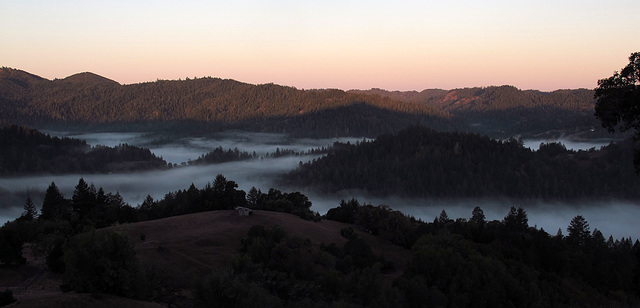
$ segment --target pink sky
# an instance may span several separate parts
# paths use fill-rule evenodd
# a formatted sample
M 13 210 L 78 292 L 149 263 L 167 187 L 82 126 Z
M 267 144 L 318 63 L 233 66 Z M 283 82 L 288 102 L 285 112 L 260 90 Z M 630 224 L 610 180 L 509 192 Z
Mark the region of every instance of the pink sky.
M 545 1 L 534 2 L 479 1 L 453 1 L 445 3 L 426 1 L 327 1 L 316 3 L 293 1 L 237 1 L 230 3 L 199 1 L 137 1 L 133 2 L 117 1 L 37 1 L 1 2 L 0 37 L 0 65 L 22 69 L 49 79 L 62 78 L 78 72 L 90 71 L 125 84 L 150 81 L 208 76 L 233 79 L 250 83 L 274 83 L 304 88 L 419 90 L 430 88 L 453 88 L 510 84 L 522 89 L 551 90 L 569 88 L 595 88 L 598 79 L 606 78 L 627 64 L 630 53 L 640 50 L 640 29 L 637 25 L 637 14 L 640 10 L 640 1 L 611 1 L 606 4 L 594 1 Z

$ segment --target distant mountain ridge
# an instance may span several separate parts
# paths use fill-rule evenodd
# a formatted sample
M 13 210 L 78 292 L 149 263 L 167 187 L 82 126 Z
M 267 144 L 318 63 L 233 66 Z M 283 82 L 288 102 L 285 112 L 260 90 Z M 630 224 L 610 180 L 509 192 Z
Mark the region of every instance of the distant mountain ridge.
M 480 87 L 446 90 L 438 89 L 427 89 L 420 92 L 414 91 L 388 91 L 380 89 L 362 90 L 352 90 L 348 92 L 377 95 L 396 100 L 417 103 L 422 103 L 449 111 L 471 111 L 502 110 L 523 107 L 537 107 L 546 106 L 570 110 L 592 110 L 595 103 L 593 98 L 594 92 L 589 89 L 558 90 L 551 92 L 545 92 L 534 90 L 520 90 L 512 86 L 502 86 Z
M 345 91 L 336 89 L 304 90 L 272 84 L 253 85 L 233 80 L 208 77 L 182 80 L 162 80 L 138 84 L 122 85 L 110 79 L 88 72 L 76 74 L 63 79 L 48 80 L 17 69 L 0 68 L 0 124 L 17 124 L 37 127 L 78 125 L 101 126 L 143 125 L 155 127 L 172 127 L 170 131 L 195 130 L 205 131 L 231 129 L 292 133 L 299 135 L 323 137 L 353 135 L 374 137 L 380 134 L 395 132 L 410 124 L 421 124 L 440 130 L 455 130 L 472 131 L 500 136 L 528 133 L 533 134 L 553 130 L 587 131 L 598 124 L 593 116 L 593 91 L 584 89 L 555 91 L 551 92 L 523 91 L 511 86 L 446 90 L 433 89 L 421 91 L 391 92 L 378 89 Z M 530 132 L 517 131 L 522 122 Z M 358 110 L 358 112 L 332 112 L 332 110 Z M 303 130 L 313 126 L 313 131 Z

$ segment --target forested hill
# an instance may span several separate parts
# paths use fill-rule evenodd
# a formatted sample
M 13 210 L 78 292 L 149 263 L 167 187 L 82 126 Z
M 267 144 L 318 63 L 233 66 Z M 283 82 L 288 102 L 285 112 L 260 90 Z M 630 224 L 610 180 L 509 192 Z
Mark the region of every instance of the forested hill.
M 425 105 L 398 101 L 375 95 L 351 93 L 339 90 L 304 90 L 272 84 L 252 85 L 232 80 L 215 78 L 202 78 L 172 81 L 161 80 L 141 84 L 123 85 L 91 73 L 78 74 L 64 79 L 48 80 L 16 69 L 2 68 L 0 72 L 0 123 L 14 123 L 33 126 L 52 124 L 104 124 L 127 123 L 165 123 L 188 122 L 190 126 L 199 125 L 223 129 L 235 128 L 291 132 L 300 130 L 288 123 L 288 119 L 303 119 L 307 126 L 323 128 L 341 126 L 356 122 L 376 128 L 375 123 L 392 121 L 397 124 L 418 121 L 424 124 L 448 117 L 447 113 Z M 348 113 L 337 115 L 328 111 L 365 105 L 368 110 L 368 118 Z M 374 136 L 385 131 L 375 131 L 367 134 Z M 352 130 L 351 134 L 361 133 Z
M 600 136 L 608 136 L 594 116 L 594 109 L 595 103 L 593 90 L 586 89 L 564 90 L 558 90 L 551 92 L 543 92 L 535 90 L 520 90 L 512 86 L 491 86 L 448 90 L 436 89 L 428 89 L 420 92 L 414 91 L 388 91 L 380 89 L 362 90 L 350 90 L 351 93 L 376 95 L 400 101 L 426 105 L 447 112 L 456 120 L 455 127 L 459 130 L 479 133 L 502 138 L 517 135 L 524 135 L 529 137 L 552 138 L 569 135 L 579 134 L 581 138 Z
M 166 168 L 167 164 L 163 159 L 156 156 L 148 150 L 125 144 L 114 147 L 99 146 L 91 147 L 84 141 L 78 139 L 51 137 L 36 130 L 13 125 L 0 128 L 0 176 L 51 173 L 57 174 L 78 172 L 93 173 L 121 172 L 162 168 Z
M 576 111 L 592 111 L 595 103 L 593 89 L 558 90 L 551 92 L 543 92 L 535 90 L 520 90 L 512 86 L 491 86 L 448 90 L 436 89 L 427 89 L 420 92 L 414 91 L 388 91 L 380 89 L 362 90 L 349 90 L 353 93 L 377 95 L 391 98 L 395 100 L 408 102 L 421 103 L 449 111 L 476 111 L 499 110 L 518 108 L 553 107 L 553 108 Z
M 600 125 L 593 115 L 593 93 L 589 90 L 565 90 L 552 92 L 522 91 L 510 86 L 445 90 L 427 90 L 420 92 L 390 92 L 381 90 L 347 91 L 333 89 L 305 90 L 272 84 L 253 85 L 232 80 L 208 77 L 182 80 L 161 80 L 139 84 L 121 85 L 114 81 L 88 72 L 76 74 L 63 79 L 48 80 L 17 69 L 0 68 L 0 124 L 16 124 L 34 127 L 69 126 L 107 126 L 111 129 L 133 129 L 154 130 L 160 128 L 174 132 L 238 129 L 285 133 L 315 137 L 350 136 L 376 137 L 381 134 L 396 132 L 410 124 L 420 124 L 439 130 L 476 132 L 497 137 L 571 134 L 600 129 Z
M 363 190 L 371 194 L 381 196 L 397 195 L 411 197 L 454 198 L 486 198 L 505 197 L 522 199 L 571 200 L 590 198 L 636 198 L 640 196 L 640 179 L 632 171 L 632 152 L 628 143 L 612 144 L 601 150 L 572 151 L 557 143 L 544 144 L 536 153 L 524 147 L 518 140 L 500 141 L 474 134 L 438 132 L 414 125 L 394 135 L 384 135 L 371 142 L 341 147 L 327 156 L 306 164 L 286 175 L 282 184 L 297 187 L 309 187 L 322 192 L 336 192 L 342 190 Z

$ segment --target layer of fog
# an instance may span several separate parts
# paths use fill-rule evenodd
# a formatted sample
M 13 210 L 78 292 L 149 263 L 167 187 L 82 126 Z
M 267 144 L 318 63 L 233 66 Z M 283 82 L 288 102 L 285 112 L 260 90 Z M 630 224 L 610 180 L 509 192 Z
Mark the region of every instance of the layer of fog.
M 393 209 L 427 222 L 432 222 L 444 209 L 450 219 L 464 218 L 469 219 L 472 215 L 473 208 L 479 206 L 483 211 L 488 221 L 495 220 L 502 220 L 509 211 L 510 207 L 523 207 L 528 215 L 529 226 L 544 230 L 554 236 L 560 228 L 563 235 L 567 235 L 567 228 L 572 218 L 580 214 L 588 221 L 591 231 L 598 228 L 607 238 L 611 235 L 616 239 L 630 237 L 635 240 L 640 238 L 640 226 L 637 222 L 637 218 L 640 217 L 640 204 L 633 202 L 603 201 L 597 201 L 574 204 L 558 202 L 553 203 L 508 201 L 509 200 L 462 200 L 448 201 L 421 199 L 390 198 L 376 198 L 365 196 L 360 194 L 346 195 L 339 197 L 317 197 L 310 193 L 310 198 L 315 201 L 313 208 L 321 213 L 339 204 L 340 199 L 356 198 L 361 204 L 366 203 L 374 205 L 387 204 Z
M 223 174 L 228 179 L 238 183 L 240 189 L 247 191 L 254 186 L 265 192 L 272 187 L 276 177 L 293 169 L 302 161 L 313 159 L 318 156 L 269 158 L 202 166 L 189 166 L 160 171 L 154 171 L 124 174 L 81 174 L 0 178 L 0 194 L 12 196 L 0 199 L 0 224 L 19 216 L 27 194 L 31 196 L 38 207 L 42 205 L 42 195 L 53 180 L 66 198 L 70 198 L 80 177 L 98 187 L 103 187 L 106 192 L 120 193 L 126 202 L 134 206 L 139 205 L 148 194 L 159 200 L 167 193 L 188 188 L 191 183 L 200 188 L 213 181 L 217 174 Z M 384 204 L 425 221 L 432 221 L 444 209 L 452 219 L 460 217 L 469 218 L 474 207 L 479 206 L 483 209 L 488 220 L 503 219 L 511 206 L 523 206 L 528 214 L 530 225 L 540 227 L 554 236 L 559 228 L 565 233 L 571 219 L 577 215 L 585 216 L 592 229 L 597 228 L 606 236 L 640 238 L 640 226 L 636 221 L 640 214 L 640 204 L 627 202 L 598 202 L 574 204 L 525 204 L 501 200 L 462 200 L 450 202 L 396 198 L 376 198 L 356 193 L 329 196 L 319 195 L 300 189 L 313 203 L 312 210 L 324 214 L 328 209 L 338 206 L 341 199 L 357 198 L 361 203 Z M 237 147 L 241 151 L 255 152 L 260 155 L 269 152 L 273 152 L 276 148 L 302 151 L 331 144 L 336 140 L 330 139 L 308 139 L 294 140 L 279 134 L 257 134 L 242 132 L 228 132 L 214 137 L 186 138 L 152 147 L 153 152 L 171 162 L 179 163 L 199 156 L 219 146 L 225 149 Z M 127 143 L 142 146 L 155 143 L 143 134 L 77 134 L 72 137 L 84 139 L 90 144 L 116 145 L 120 143 Z M 285 187 L 275 187 L 285 192 L 294 191 Z M 353 142 L 361 138 L 346 138 L 341 140 Z
M 335 141 L 355 143 L 364 139 L 362 138 L 350 137 L 323 139 L 299 138 L 290 138 L 286 134 L 266 133 L 257 133 L 233 130 L 233 131 L 222 132 L 203 137 L 195 137 L 183 138 L 167 141 L 163 140 L 164 136 L 154 134 L 138 133 L 82 133 L 51 131 L 45 131 L 52 136 L 67 137 L 85 140 L 90 146 L 103 145 L 112 147 L 122 143 L 126 143 L 141 147 L 148 148 L 156 155 L 161 157 L 170 163 L 178 164 L 196 159 L 202 155 L 211 151 L 220 146 L 223 150 L 234 149 L 251 153 L 255 153 L 259 156 L 285 149 L 297 152 L 305 152 L 312 149 L 331 146 Z

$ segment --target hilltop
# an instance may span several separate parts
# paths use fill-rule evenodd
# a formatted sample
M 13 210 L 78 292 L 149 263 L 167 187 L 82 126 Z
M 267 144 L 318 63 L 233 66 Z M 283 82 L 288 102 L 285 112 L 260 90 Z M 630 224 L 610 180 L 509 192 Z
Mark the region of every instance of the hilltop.
M 85 84 L 89 85 L 104 84 L 119 85 L 119 83 L 115 81 L 99 75 L 89 72 L 78 73 L 67 77 L 60 81 L 81 84 Z

